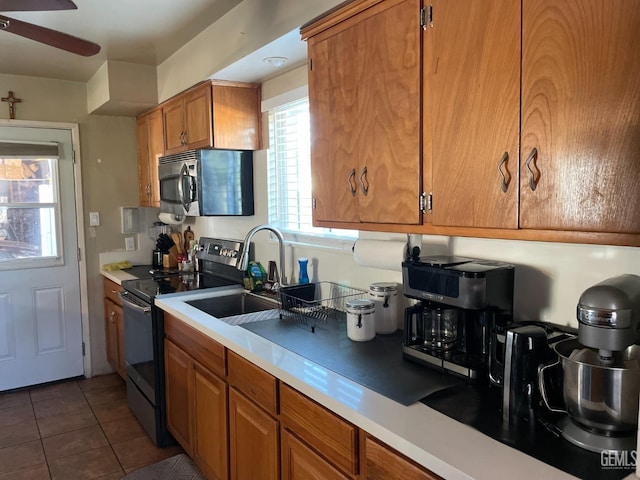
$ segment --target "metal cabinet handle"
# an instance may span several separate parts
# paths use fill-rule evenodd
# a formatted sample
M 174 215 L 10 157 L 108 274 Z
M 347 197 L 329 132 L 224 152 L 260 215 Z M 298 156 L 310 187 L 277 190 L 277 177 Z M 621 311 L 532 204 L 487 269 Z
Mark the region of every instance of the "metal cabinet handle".
M 352 196 L 355 197 L 357 190 L 357 185 L 354 180 L 355 180 L 356 170 L 354 167 L 349 174 L 347 180 Z
M 182 130 L 180 134 L 180 142 L 183 146 L 187 144 L 186 137 L 186 130 Z
M 535 191 L 537 187 L 537 182 L 536 175 L 531 165 L 533 161 L 533 167 L 537 169 L 535 164 L 535 160 L 537 160 L 537 148 L 534 147 L 528 157 L 526 161 L 526 166 L 529 172 L 529 184 L 531 191 Z M 539 180 L 539 175 L 538 178 Z
M 506 171 L 506 176 L 502 169 L 503 165 L 507 162 L 509 157 L 508 152 L 504 152 L 498 164 L 497 169 L 501 176 L 501 188 L 502 192 L 506 193 L 508 189 L 509 184 L 511 180 L 511 176 L 507 168 L 503 169 Z
M 369 183 L 367 177 L 367 167 L 365 166 L 362 171 L 360 177 L 360 181 L 362 188 L 363 195 L 367 196 L 369 187 Z
M 114 322 L 115 314 L 116 313 L 112 311 L 110 314 L 110 321 L 113 325 Z

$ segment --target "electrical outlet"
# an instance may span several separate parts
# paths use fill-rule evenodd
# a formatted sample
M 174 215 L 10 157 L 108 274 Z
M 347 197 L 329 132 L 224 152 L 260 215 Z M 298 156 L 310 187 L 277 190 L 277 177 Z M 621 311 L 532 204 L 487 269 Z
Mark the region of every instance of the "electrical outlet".
M 89 225 L 92 226 L 99 226 L 100 224 L 100 219 L 99 212 L 89 212 Z
M 125 237 L 125 250 L 127 251 L 131 251 L 135 250 L 135 244 L 134 237 Z

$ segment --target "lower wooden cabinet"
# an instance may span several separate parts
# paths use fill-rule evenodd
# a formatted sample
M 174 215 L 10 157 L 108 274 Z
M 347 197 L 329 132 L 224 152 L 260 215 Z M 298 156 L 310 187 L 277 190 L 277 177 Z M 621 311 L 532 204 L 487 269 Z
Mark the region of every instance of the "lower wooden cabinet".
M 165 340 L 165 365 L 166 387 L 167 422 L 168 429 L 188 454 L 193 457 L 191 408 L 190 407 L 190 397 L 193 393 L 193 362 L 190 356 L 169 340 Z
M 207 477 L 211 480 L 227 480 L 228 473 L 227 384 L 195 360 L 181 348 L 169 340 L 165 340 L 165 361 L 166 383 L 167 418 L 168 429 Z
M 365 469 L 364 474 L 362 478 L 368 480 L 439 480 L 442 478 L 435 474 L 417 465 L 383 443 L 366 434 L 364 443 Z
M 228 476 L 228 425 L 227 396 L 228 386 L 225 382 L 196 362 L 193 362 L 193 397 L 192 401 L 193 415 L 193 459 L 209 479 L 227 480 Z
M 350 478 L 344 475 L 296 437 L 296 436 L 289 431 L 285 429 L 282 434 L 282 480 L 346 480 Z
M 112 367 L 122 378 L 126 380 L 126 368 L 124 348 L 124 329 L 122 305 L 118 295 L 123 287 L 104 277 L 103 284 L 104 310 L 107 360 Z
M 345 473 L 354 476 L 358 474 L 359 457 L 358 453 L 359 449 L 358 443 L 359 429 L 331 411 L 286 384 L 280 383 L 280 408 L 283 427 L 294 433 L 315 451 Z
M 265 411 L 234 388 L 231 388 L 229 393 L 230 467 L 232 480 L 278 480 L 280 476 L 279 433 L 279 422 Z
M 261 368 L 173 316 L 165 312 L 165 360 L 167 420 L 169 430 L 209 480 L 365 480 L 439 480 L 438 476 L 418 465 L 357 427 Z

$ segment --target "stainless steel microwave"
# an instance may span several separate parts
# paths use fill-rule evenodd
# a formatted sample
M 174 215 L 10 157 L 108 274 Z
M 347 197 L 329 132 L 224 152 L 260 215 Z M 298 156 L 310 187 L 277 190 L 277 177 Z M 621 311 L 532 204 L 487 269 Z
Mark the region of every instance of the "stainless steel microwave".
M 249 216 L 254 214 L 253 174 L 253 151 L 244 151 L 201 149 L 160 157 L 158 169 L 160 188 L 160 211 L 178 215 L 195 216 Z

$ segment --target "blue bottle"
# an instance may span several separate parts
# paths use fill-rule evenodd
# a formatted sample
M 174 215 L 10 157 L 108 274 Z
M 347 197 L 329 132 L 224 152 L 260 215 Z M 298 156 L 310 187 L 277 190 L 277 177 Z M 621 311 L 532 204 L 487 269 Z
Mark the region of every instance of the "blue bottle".
M 299 267 L 299 274 L 298 283 L 301 284 L 307 284 L 309 283 L 309 279 L 307 270 L 308 264 L 308 258 L 300 258 L 298 259 Z

